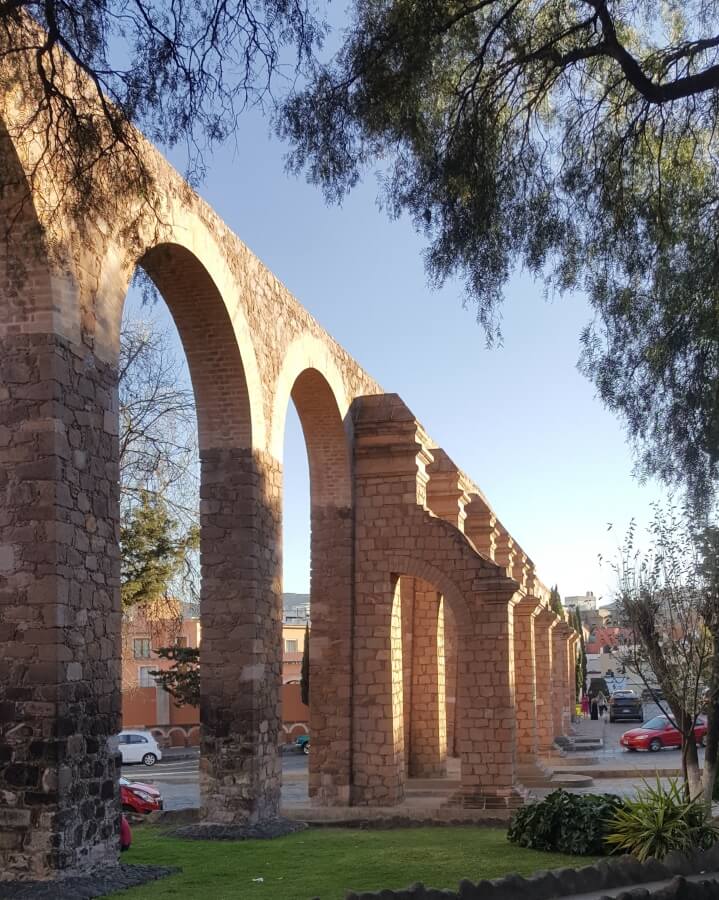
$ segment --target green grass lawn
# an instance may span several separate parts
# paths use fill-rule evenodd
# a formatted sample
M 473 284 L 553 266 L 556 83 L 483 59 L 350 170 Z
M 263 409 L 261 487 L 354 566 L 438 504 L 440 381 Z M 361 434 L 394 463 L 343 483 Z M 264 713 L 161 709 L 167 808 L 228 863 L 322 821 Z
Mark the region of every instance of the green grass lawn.
M 252 900 L 259 897 L 269 900 L 343 900 L 346 891 L 405 887 L 418 880 L 436 888 L 456 888 L 461 879 L 493 878 L 512 872 L 528 875 L 537 870 L 590 864 L 594 859 L 531 851 L 508 843 L 504 829 L 449 827 L 383 830 L 315 829 L 268 841 L 222 842 L 190 841 L 165 838 L 156 827 L 140 826 L 133 830 L 133 846 L 122 861 L 183 867 L 182 874 L 114 895 L 119 900 L 137 900 L 167 898 L 199 898 L 209 900 Z

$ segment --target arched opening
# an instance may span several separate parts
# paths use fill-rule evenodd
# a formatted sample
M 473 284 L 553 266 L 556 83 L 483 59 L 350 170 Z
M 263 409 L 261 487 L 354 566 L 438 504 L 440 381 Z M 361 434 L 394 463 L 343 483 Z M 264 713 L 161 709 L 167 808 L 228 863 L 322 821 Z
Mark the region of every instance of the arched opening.
M 447 774 L 447 728 L 444 599 L 435 587 L 422 579 L 405 576 L 398 579 L 401 599 L 404 751 L 406 775 L 410 778 L 441 778 Z
M 350 457 L 344 422 L 337 397 L 324 374 L 310 365 L 306 367 L 290 350 L 280 380 L 277 420 L 272 425 L 286 427 L 287 393 L 297 413 L 304 437 L 309 474 L 310 514 L 310 561 L 309 607 L 311 622 L 309 645 L 309 710 L 311 749 L 309 756 L 309 795 L 312 802 L 321 805 L 348 804 L 350 781 L 352 627 L 352 531 Z M 287 461 L 296 472 L 296 460 Z M 294 540 L 288 533 L 284 541 Z
M 212 822 L 250 823 L 278 813 L 280 784 L 278 744 L 281 725 L 278 714 L 280 651 L 280 472 L 254 446 L 253 416 L 263 400 L 256 393 L 251 399 L 236 327 L 213 276 L 193 252 L 178 244 L 163 244 L 146 252 L 138 263 L 165 300 L 184 352 L 195 401 L 199 455 L 200 659 L 200 733 L 201 751 L 200 784 L 203 818 Z M 180 721 L 191 728 L 195 722 Z
M 461 647 L 460 635 L 471 635 L 469 610 L 457 588 L 447 576 L 426 562 L 397 557 L 389 561 L 392 571 L 393 612 L 390 626 L 392 657 L 396 655 L 395 639 L 397 611 L 401 617 L 400 663 L 399 676 L 393 675 L 393 697 L 401 685 L 401 706 L 394 701 L 394 710 L 401 708 L 402 737 L 401 742 L 402 760 L 401 773 L 404 789 L 398 794 L 411 802 L 416 797 L 422 797 L 422 803 L 432 803 L 425 795 L 431 780 L 436 801 L 444 802 L 460 791 L 462 780 L 462 757 L 472 750 L 463 736 L 457 733 L 456 717 L 461 714 L 461 696 L 466 690 L 460 665 Z

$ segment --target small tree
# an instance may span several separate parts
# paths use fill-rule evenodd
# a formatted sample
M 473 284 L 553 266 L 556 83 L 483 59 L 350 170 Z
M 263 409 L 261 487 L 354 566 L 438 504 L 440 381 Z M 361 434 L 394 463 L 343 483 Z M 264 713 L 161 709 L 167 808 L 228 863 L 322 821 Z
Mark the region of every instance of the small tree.
M 306 624 L 304 636 L 303 653 L 301 669 L 301 699 L 303 704 L 309 706 L 310 700 L 310 641 L 309 624 Z
M 577 607 L 573 615 L 574 620 L 573 624 L 579 635 L 579 651 L 577 655 L 576 666 L 577 694 L 577 698 L 580 699 L 586 689 L 587 663 L 586 650 L 580 609 Z
M 550 608 L 559 616 L 563 619 L 565 618 L 565 614 L 557 584 L 551 588 L 550 597 Z
M 166 670 L 153 670 L 150 674 L 155 677 L 157 683 L 170 693 L 173 697 L 177 708 L 186 705 L 198 706 L 200 702 L 200 691 L 199 648 L 189 647 L 171 646 L 159 648 L 156 652 L 159 658 L 172 661 L 172 666 Z
M 197 527 L 191 527 L 186 533 L 176 536 L 176 522 L 170 517 L 163 499 L 146 491 L 141 491 L 138 504 L 132 508 L 120 531 L 121 561 L 121 592 L 123 607 L 127 609 L 138 604 L 149 606 L 168 596 L 170 582 L 183 568 L 187 554 L 199 545 L 199 533 Z
M 678 514 L 672 509 L 665 512 L 657 508 L 649 530 L 653 544 L 648 553 L 635 550 L 636 528 L 632 522 L 616 571 L 619 581 L 618 608 L 622 624 L 630 633 L 616 653 L 625 668 L 638 675 L 649 690 L 658 684 L 665 699 L 658 703 L 682 736 L 682 764 L 687 792 L 691 798 L 702 794 L 707 805 L 711 802 L 716 775 L 719 726 L 717 719 L 719 692 L 719 578 L 717 529 L 711 528 L 697 529 L 689 512 Z M 706 708 L 704 693 L 709 688 L 707 747 L 702 776 L 700 775 L 694 729 L 697 716 Z

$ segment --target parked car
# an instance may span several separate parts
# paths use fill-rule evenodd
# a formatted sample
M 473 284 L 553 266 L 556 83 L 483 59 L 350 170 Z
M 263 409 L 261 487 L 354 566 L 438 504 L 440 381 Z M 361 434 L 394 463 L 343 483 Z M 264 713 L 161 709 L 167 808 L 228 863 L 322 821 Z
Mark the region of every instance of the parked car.
M 120 848 L 122 853 L 130 849 L 132 841 L 132 832 L 128 821 L 124 814 L 121 815 L 120 832 Z
M 681 733 L 666 716 L 655 716 L 639 728 L 625 732 L 620 739 L 620 745 L 630 751 L 641 750 L 658 751 L 664 748 L 677 748 L 681 746 Z M 695 725 L 694 732 L 696 743 L 700 745 L 704 744 L 707 728 L 707 721 L 705 717 L 699 715 Z
M 296 738 L 295 745 L 307 756 L 310 752 L 310 738 L 309 734 L 302 734 Z
M 137 730 L 124 730 L 109 740 L 111 749 L 119 749 L 123 764 L 142 763 L 147 766 L 152 766 L 162 759 L 162 753 L 153 735 L 149 732 Z
M 613 693 L 609 700 L 609 718 L 610 722 L 614 722 L 620 719 L 632 719 L 641 722 L 643 721 L 643 708 L 641 699 L 631 690 L 618 690 Z
M 120 786 L 121 803 L 123 810 L 143 814 L 163 809 L 163 801 L 160 791 L 151 785 L 139 782 L 131 782 L 125 778 L 120 778 L 119 782 Z

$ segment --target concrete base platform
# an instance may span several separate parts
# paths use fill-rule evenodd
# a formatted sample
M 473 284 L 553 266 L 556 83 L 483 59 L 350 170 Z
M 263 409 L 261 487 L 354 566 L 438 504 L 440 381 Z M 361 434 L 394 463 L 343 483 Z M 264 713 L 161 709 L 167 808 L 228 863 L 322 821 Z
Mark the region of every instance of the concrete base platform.
M 458 807 L 438 807 L 434 809 L 418 805 L 414 807 L 403 804 L 395 807 L 340 807 L 334 808 L 294 807 L 281 810 L 283 817 L 305 822 L 313 826 L 340 827 L 391 827 L 428 826 L 454 824 L 481 825 L 491 826 L 496 825 L 507 826 L 513 811 L 508 809 L 466 809 Z

